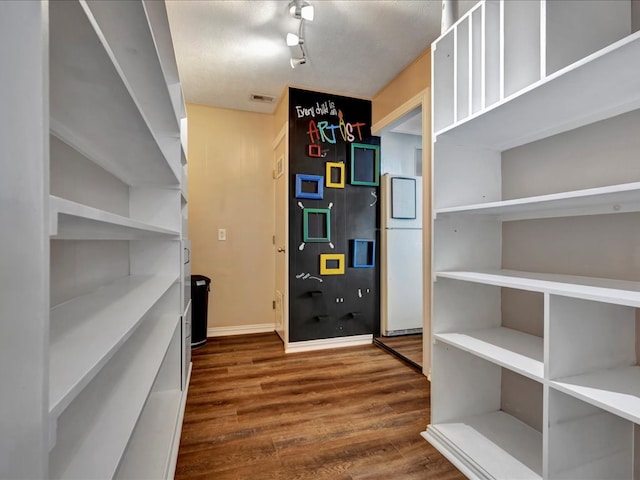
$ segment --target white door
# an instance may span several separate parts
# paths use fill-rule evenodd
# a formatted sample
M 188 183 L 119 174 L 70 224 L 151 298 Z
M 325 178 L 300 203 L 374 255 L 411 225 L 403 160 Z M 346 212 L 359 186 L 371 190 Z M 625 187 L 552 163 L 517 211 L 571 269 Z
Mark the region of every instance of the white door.
M 381 232 L 386 238 L 386 249 L 382 252 L 385 278 L 383 283 L 386 287 L 383 292 L 386 297 L 386 301 L 383 305 L 382 318 L 382 334 L 386 336 L 396 334 L 413 332 L 423 327 L 423 286 L 422 263 L 422 229 L 388 229 Z
M 284 342 L 288 342 L 288 254 L 288 162 L 287 151 L 288 137 L 287 133 L 280 135 L 280 139 L 276 144 L 274 150 L 274 179 L 275 183 L 274 194 L 275 227 L 274 242 L 275 272 L 275 288 L 274 297 L 275 307 L 274 316 L 275 330 Z M 286 124 L 283 132 L 289 131 Z

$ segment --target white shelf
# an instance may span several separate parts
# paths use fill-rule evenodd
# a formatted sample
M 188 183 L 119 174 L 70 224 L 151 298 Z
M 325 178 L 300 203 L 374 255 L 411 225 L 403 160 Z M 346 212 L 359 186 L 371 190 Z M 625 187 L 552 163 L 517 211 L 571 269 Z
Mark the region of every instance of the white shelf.
M 467 418 L 454 423 L 430 425 L 422 435 L 468 476 L 473 476 L 484 479 L 502 478 L 511 480 L 542 478 L 542 434 L 504 412 L 499 411 L 483 415 Z
M 112 478 L 115 472 L 153 385 L 157 373 L 173 336 L 179 333 L 179 315 L 163 315 L 158 317 L 150 317 L 138 331 L 134 341 L 127 343 L 101 373 L 100 381 L 91 383 L 83 392 L 76 410 L 72 424 L 78 422 L 82 432 L 77 431 L 77 425 L 72 425 L 51 453 L 51 478 Z
M 117 68 L 131 95 L 154 135 L 178 137 L 179 133 L 179 123 L 171 101 L 169 89 L 164 76 L 155 39 L 151 30 L 145 8 L 141 2 L 123 2 L 116 11 L 107 3 L 99 1 L 89 1 L 87 4 L 89 12 L 85 10 L 113 63 Z M 166 24 L 166 34 L 169 38 L 169 48 L 173 48 Z
M 186 116 L 182 89 L 181 87 L 170 29 L 166 8 L 163 2 L 158 2 L 154 0 L 142 0 L 145 12 L 153 37 L 164 77 L 169 90 L 174 112 L 177 119 L 181 119 Z
M 558 472 L 554 478 L 569 479 L 606 478 L 626 478 L 623 476 L 615 476 L 611 475 L 611 471 L 612 465 L 619 469 L 625 465 L 630 465 L 629 456 L 626 452 L 616 452 L 586 463 L 579 465 L 576 467 Z M 594 472 L 606 472 L 598 477 L 594 477 Z
M 153 392 L 148 399 L 143 412 L 139 419 L 134 431 L 126 453 L 121 462 L 115 478 L 126 480 L 139 479 L 162 479 L 173 478 L 171 470 L 172 457 L 167 454 L 173 451 L 173 443 L 180 440 L 174 437 L 174 432 L 181 431 L 181 418 L 186 402 L 186 391 L 184 397 L 180 390 Z
M 69 301 L 51 309 L 49 382 L 50 386 L 49 405 L 50 415 L 54 418 L 58 417 L 77 395 L 82 391 L 137 328 L 147 313 L 178 278 L 170 276 L 130 276 L 112 283 L 93 292 Z
M 523 375 L 536 381 L 542 382 L 544 377 L 543 348 L 543 339 L 511 329 L 502 327 L 478 330 L 459 333 L 446 333 L 434 334 L 434 338 L 448 344 Z
M 516 289 L 546 293 L 635 307 L 640 307 L 640 282 L 636 282 L 579 276 L 554 274 L 548 274 L 507 270 L 479 270 L 477 271 L 444 271 L 435 273 L 436 278 L 446 278 Z
M 184 165 L 182 166 L 187 165 L 188 161 L 187 156 L 185 151 L 185 147 L 183 143 L 181 143 L 181 164 Z
M 188 161 L 188 120 L 186 116 L 182 116 L 180 120 L 180 128 L 181 150 L 181 162 L 184 166 Z
M 105 43 L 103 32 L 97 32 L 95 19 L 89 19 L 81 3 L 75 2 L 53 2 L 49 5 L 50 21 L 50 126 L 53 133 L 91 160 L 129 185 L 179 185 L 179 180 L 162 152 L 154 135 L 160 132 L 151 132 L 143 111 L 155 110 L 155 106 L 145 105 L 142 113 L 138 106 L 144 100 L 135 101 L 130 92 L 131 84 L 119 65 L 113 64 L 112 51 Z M 156 103 L 157 99 L 145 99 L 144 103 Z M 179 132 L 176 122 L 174 135 L 178 140 Z M 153 72 L 147 72 L 140 78 L 147 78 Z M 164 94 L 169 109 L 173 108 Z M 140 69 L 144 63 L 139 59 Z
M 494 216 L 504 221 L 527 219 L 611 213 L 635 212 L 640 211 L 640 182 L 593 188 L 508 200 L 461 206 L 441 208 L 435 210 L 436 215 L 456 214 L 485 215 Z
M 133 240 L 147 238 L 156 238 L 177 237 L 181 234 L 177 231 L 151 225 L 132 219 L 54 196 L 50 196 L 50 237 L 56 239 L 109 240 Z
M 181 170 L 181 195 L 185 203 L 189 200 L 187 195 L 188 191 L 188 186 L 186 165 L 182 165 Z
M 621 40 L 529 86 L 495 105 L 461 121 L 435 132 L 438 141 L 467 145 L 482 146 L 501 151 L 633 110 L 640 107 L 640 90 L 637 85 L 640 77 L 640 62 L 636 61 L 640 54 L 640 31 Z
M 618 369 L 612 369 L 550 381 L 551 386 L 556 389 L 635 423 L 640 423 L 640 366 L 631 366 Z

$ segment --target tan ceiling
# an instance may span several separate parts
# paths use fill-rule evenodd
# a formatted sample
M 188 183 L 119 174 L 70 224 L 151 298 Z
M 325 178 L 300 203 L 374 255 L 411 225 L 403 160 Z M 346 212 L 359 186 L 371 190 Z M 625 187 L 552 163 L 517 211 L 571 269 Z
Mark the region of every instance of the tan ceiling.
M 167 0 L 167 7 L 182 84 L 187 102 L 235 109 L 271 113 L 285 85 L 294 85 L 359 97 L 370 98 L 407 66 L 436 39 L 440 31 L 441 0 L 310 0 L 315 9 L 314 22 L 305 22 L 304 38 L 308 56 L 308 64 L 291 69 L 289 58 L 298 50 L 285 44 L 286 33 L 297 31 L 298 22 L 288 14 L 288 0 Z M 252 93 L 277 97 L 272 104 L 258 103 L 249 99 Z M 460 0 L 459 13 L 467 10 L 477 0 Z

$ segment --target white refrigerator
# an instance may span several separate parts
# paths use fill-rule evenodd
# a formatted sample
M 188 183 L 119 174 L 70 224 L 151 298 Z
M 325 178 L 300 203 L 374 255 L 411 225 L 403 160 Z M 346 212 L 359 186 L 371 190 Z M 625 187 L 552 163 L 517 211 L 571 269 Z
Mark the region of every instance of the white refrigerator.
M 423 332 L 423 285 L 422 192 L 422 177 L 385 174 L 382 176 L 381 191 L 381 335 L 389 336 Z

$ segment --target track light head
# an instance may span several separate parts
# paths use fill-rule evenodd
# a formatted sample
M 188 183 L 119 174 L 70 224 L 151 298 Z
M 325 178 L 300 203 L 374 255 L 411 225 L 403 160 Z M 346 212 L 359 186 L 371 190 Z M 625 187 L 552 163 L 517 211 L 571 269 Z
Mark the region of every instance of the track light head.
M 290 62 L 291 68 L 295 69 L 297 66 L 306 64 L 306 57 L 298 58 L 293 58 L 293 56 L 290 60 Z
M 295 46 L 304 44 L 304 39 L 298 35 L 292 33 L 288 33 L 286 37 L 286 44 L 289 46 Z
M 293 0 L 289 5 L 289 12 L 291 16 L 297 19 L 303 19 L 309 21 L 313 21 L 314 17 L 314 7 L 305 0 Z

